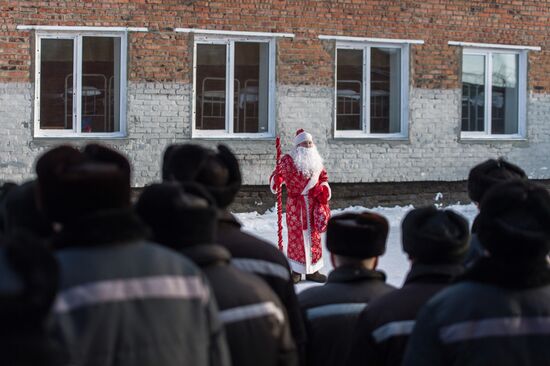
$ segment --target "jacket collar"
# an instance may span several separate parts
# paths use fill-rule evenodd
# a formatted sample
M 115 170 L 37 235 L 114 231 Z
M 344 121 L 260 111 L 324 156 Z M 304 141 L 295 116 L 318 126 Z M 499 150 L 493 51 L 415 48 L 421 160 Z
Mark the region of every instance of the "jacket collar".
M 131 209 L 117 209 L 98 212 L 74 220 L 64 225 L 61 231 L 53 236 L 52 241 L 54 248 L 59 249 L 69 247 L 98 246 L 130 242 L 147 238 L 149 235 L 149 231 L 146 226 Z
M 464 272 L 464 267 L 459 264 L 437 264 L 431 265 L 419 263 L 414 263 L 405 280 L 405 284 L 416 283 L 449 283 L 457 276 Z
M 216 265 L 228 265 L 231 259 L 231 255 L 229 251 L 223 247 L 219 245 L 213 244 L 199 244 L 201 245 L 196 245 L 182 248 L 179 250 L 181 253 L 189 258 L 196 264 L 200 267 L 206 267 Z
M 240 229 L 242 225 L 235 216 L 228 211 L 224 209 L 219 209 L 218 212 L 218 224 L 220 225 L 224 225 L 233 226 Z
M 328 279 L 328 283 L 341 283 L 357 281 L 371 280 L 375 280 L 385 282 L 386 276 L 383 272 L 356 266 L 342 266 L 335 269 L 329 274 Z
M 512 289 L 523 289 L 540 287 L 550 284 L 550 268 L 549 264 L 545 258 L 524 263 L 518 262 L 507 262 L 490 257 L 484 257 L 479 259 L 461 276 L 456 281 L 470 281 L 491 284 L 500 287 Z

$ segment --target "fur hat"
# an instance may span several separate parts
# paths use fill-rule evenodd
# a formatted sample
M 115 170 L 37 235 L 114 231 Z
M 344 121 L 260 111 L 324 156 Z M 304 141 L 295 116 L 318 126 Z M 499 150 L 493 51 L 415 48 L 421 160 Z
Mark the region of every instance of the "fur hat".
M 326 244 L 329 251 L 334 254 L 349 257 L 362 259 L 380 256 L 384 254 L 386 247 L 386 240 L 388 235 L 389 227 L 388 221 L 382 216 L 375 213 L 365 211 L 360 213 L 345 213 L 332 217 L 328 223 Z
M 296 132 L 294 140 L 294 146 L 298 146 L 300 143 L 308 141 L 313 142 L 313 138 L 311 134 L 307 133 L 304 129 L 298 129 Z
M 402 240 L 403 250 L 412 258 L 419 262 L 428 264 L 460 263 L 463 259 L 469 248 L 469 229 L 468 222 L 465 218 L 451 210 L 439 210 L 433 206 L 414 209 L 406 215 L 402 223 Z
M 214 200 L 204 188 L 195 183 L 188 183 L 166 182 L 161 184 L 154 184 L 146 187 L 135 206 L 136 211 L 143 221 L 152 228 L 154 240 L 173 249 L 180 249 L 184 247 L 201 244 L 212 244 L 216 241 L 217 215 Z
M 106 147 L 94 144 L 86 146 L 82 152 L 71 146 L 61 146 L 48 151 L 39 158 L 36 165 L 36 170 L 38 178 L 38 202 L 52 221 L 65 222 L 100 210 L 130 207 L 130 165 L 126 158 L 119 153 Z
M 189 144 L 182 145 L 172 145 L 167 148 L 164 154 L 162 170 L 163 180 L 167 181 L 190 182 L 196 182 L 202 185 L 214 198 L 218 207 L 225 208 L 232 203 L 241 186 L 242 180 L 238 161 L 233 153 L 224 145 L 218 145 L 218 152 L 197 145 Z
M 478 217 L 478 235 L 481 243 L 490 253 L 492 257 L 514 260 L 519 259 L 527 259 L 544 258 L 550 252 L 550 195 L 544 187 L 525 180 L 513 180 L 496 185 L 487 192 L 482 202 L 480 213 Z
M 468 193 L 471 200 L 475 202 L 480 203 L 486 191 L 496 184 L 507 180 L 521 178 L 527 178 L 525 172 L 519 167 L 506 161 L 502 158 L 490 159 L 476 166 L 470 170 L 468 178 Z

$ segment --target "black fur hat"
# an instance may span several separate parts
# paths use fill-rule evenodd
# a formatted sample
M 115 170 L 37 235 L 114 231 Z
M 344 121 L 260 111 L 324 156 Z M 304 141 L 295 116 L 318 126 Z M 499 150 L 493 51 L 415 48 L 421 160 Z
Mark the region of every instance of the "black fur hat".
M 389 224 L 385 217 L 371 212 L 363 212 L 359 213 L 344 213 L 333 217 L 329 220 L 327 228 L 327 237 L 326 242 L 327 248 L 332 254 L 361 259 L 375 257 L 383 255 L 386 248 L 386 241 L 389 229 Z
M 468 178 L 468 193 L 471 200 L 479 203 L 481 202 L 486 191 L 494 185 L 507 180 L 520 178 L 527 179 L 525 172 L 519 167 L 506 161 L 502 158 L 490 159 L 476 166 L 470 170 Z
M 229 206 L 233 201 L 241 186 L 242 180 L 238 161 L 233 153 L 224 145 L 218 145 L 218 151 L 216 152 L 198 145 L 188 144 L 182 145 L 171 145 L 165 150 L 162 169 L 163 181 L 194 182 L 201 183 L 214 198 L 218 207 L 225 208 Z
M 535 183 L 524 180 L 514 180 L 496 185 L 488 191 L 482 202 L 480 213 L 477 218 L 478 224 L 478 235 L 481 243 L 490 253 L 492 257 L 514 260 L 518 259 L 542 259 L 550 252 L 550 195 L 545 188 Z
M 421 263 L 433 264 L 460 263 L 463 259 L 468 250 L 469 244 L 469 228 L 467 220 L 465 218 L 451 210 L 439 210 L 433 206 L 414 209 L 407 214 L 403 220 L 402 225 L 402 240 L 403 250 L 412 258 Z
M 216 239 L 217 215 L 214 200 L 204 188 L 195 183 L 188 183 L 167 182 L 160 184 L 154 184 L 146 187 L 137 202 L 135 208 L 137 213 L 141 218 L 153 231 L 153 239 L 157 242 L 177 250 L 186 247 L 201 244 L 213 244 Z
M 52 221 L 65 222 L 100 210 L 130 207 L 130 166 L 128 160 L 118 152 L 96 144 L 90 144 L 82 152 L 71 146 L 61 146 L 48 151 L 39 158 L 36 165 L 36 170 L 38 178 L 38 203 Z

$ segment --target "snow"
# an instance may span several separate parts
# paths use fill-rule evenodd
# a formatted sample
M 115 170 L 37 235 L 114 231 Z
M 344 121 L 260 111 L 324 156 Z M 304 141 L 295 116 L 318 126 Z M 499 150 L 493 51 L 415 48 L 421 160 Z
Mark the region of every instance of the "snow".
M 390 231 L 387 243 L 386 253 L 380 259 L 378 268 L 386 273 L 387 277 L 387 282 L 397 287 L 401 286 L 409 269 L 409 263 L 406 254 L 402 252 L 400 227 L 401 222 L 406 213 L 415 207 L 410 205 L 406 206 L 385 207 L 367 208 L 356 206 L 343 209 L 332 210 L 332 215 L 336 215 L 344 212 L 357 212 L 366 210 L 378 213 L 386 217 L 390 224 Z M 273 209 L 263 214 L 258 214 L 257 212 L 241 213 L 235 214 L 242 224 L 245 231 L 277 245 L 277 218 L 276 211 Z M 458 204 L 445 207 L 447 209 L 452 209 L 466 217 L 471 223 L 477 214 L 477 209 L 475 205 L 462 205 Z M 325 262 L 324 267 L 320 272 L 327 274 L 333 269 L 323 236 L 323 255 Z M 318 285 L 318 284 L 307 281 L 301 281 L 296 287 L 298 292 L 308 287 Z M 286 226 L 283 218 L 283 238 L 286 242 Z M 436 202 L 443 197 L 438 194 L 436 194 Z

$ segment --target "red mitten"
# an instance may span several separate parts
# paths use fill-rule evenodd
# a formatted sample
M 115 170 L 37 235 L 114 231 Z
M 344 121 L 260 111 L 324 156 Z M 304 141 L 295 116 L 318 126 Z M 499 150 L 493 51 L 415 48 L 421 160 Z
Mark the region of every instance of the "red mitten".
M 284 181 L 282 176 L 278 175 L 274 176 L 273 180 L 274 186 L 273 184 L 274 190 L 278 190 L 281 186 L 283 182 Z

